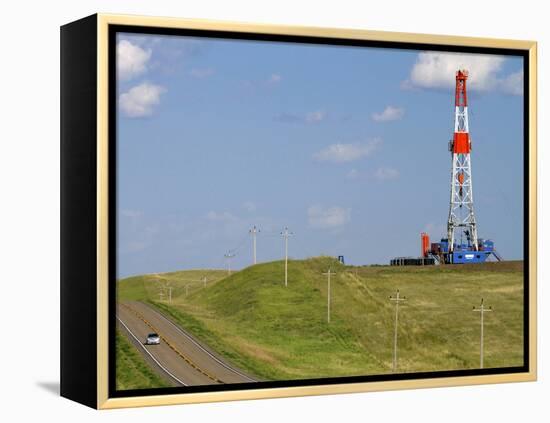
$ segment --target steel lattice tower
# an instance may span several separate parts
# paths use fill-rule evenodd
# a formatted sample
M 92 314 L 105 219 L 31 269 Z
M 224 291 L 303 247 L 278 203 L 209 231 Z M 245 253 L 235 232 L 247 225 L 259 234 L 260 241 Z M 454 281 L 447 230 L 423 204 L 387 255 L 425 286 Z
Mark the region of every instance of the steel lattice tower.
M 452 155 L 452 164 L 451 187 L 450 204 L 447 228 L 448 233 L 449 251 L 453 251 L 456 243 L 462 244 L 465 238 L 469 247 L 478 250 L 477 226 L 474 213 L 471 162 L 470 154 L 471 150 L 471 142 L 469 134 L 467 94 L 466 83 L 468 76 L 468 70 L 458 70 L 456 74 L 455 107 L 455 120 L 454 137 L 449 143 L 449 149 Z

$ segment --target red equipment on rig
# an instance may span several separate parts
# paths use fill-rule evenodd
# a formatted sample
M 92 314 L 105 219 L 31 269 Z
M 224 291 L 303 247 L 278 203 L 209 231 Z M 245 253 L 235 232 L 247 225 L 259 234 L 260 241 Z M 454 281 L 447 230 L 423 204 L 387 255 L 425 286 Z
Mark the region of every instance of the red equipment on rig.
M 428 234 L 422 231 L 421 236 L 421 257 L 428 257 L 428 255 L 430 251 L 430 239 Z

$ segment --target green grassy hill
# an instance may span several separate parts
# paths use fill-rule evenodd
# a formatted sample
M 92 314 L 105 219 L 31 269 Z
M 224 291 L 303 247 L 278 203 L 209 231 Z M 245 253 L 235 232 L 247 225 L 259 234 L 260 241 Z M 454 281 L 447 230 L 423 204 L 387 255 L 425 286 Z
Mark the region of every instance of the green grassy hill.
M 284 287 L 284 266 L 282 261 L 258 264 L 228 276 L 222 271 L 212 272 L 213 281 L 205 288 L 199 283 L 185 296 L 185 285 L 202 271 L 197 271 L 141 276 L 120 280 L 118 290 L 119 298 L 146 301 L 156 306 L 223 355 L 245 370 L 267 379 L 284 379 L 391 373 L 393 348 L 394 306 L 388 299 L 398 289 L 408 299 L 400 308 L 398 333 L 399 341 L 399 372 L 410 372 L 475 368 L 479 366 L 479 313 L 472 312 L 472 307 L 479 305 L 481 297 L 495 310 L 485 318 L 485 368 L 523 365 L 523 262 L 488 263 L 480 265 L 456 265 L 416 267 L 395 267 L 383 266 L 355 267 L 342 265 L 332 258 L 322 257 L 299 261 L 289 261 L 289 286 Z M 337 273 L 332 279 L 332 319 L 329 325 L 326 320 L 327 282 L 323 274 L 330 268 Z M 159 301 L 159 280 L 168 281 L 174 287 L 172 304 Z

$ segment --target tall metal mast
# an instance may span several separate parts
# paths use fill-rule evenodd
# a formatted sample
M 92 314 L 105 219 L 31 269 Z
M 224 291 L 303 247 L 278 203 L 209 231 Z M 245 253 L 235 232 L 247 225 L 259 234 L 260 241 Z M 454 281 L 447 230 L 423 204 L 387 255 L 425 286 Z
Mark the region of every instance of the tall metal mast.
M 466 240 L 468 247 L 478 250 L 477 226 L 474 214 L 471 163 L 470 157 L 471 147 L 469 132 L 466 82 L 468 77 L 468 71 L 463 69 L 456 72 L 455 109 L 455 120 L 454 137 L 449 143 L 449 149 L 452 155 L 452 165 L 451 186 L 450 205 L 447 229 L 448 233 L 449 251 L 453 252 L 456 242 L 463 241 L 463 236 Z

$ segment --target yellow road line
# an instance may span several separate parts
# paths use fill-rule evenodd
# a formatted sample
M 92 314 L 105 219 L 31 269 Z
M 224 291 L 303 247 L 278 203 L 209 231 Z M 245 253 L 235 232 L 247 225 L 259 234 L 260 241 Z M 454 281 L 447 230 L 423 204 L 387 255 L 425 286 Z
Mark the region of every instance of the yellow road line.
M 126 308 L 134 314 L 156 333 L 160 335 L 159 336 L 176 354 L 192 367 L 199 372 L 210 379 L 218 383 L 224 383 L 223 381 L 210 374 L 202 369 L 197 365 L 188 357 L 176 348 L 172 342 L 171 342 L 163 335 L 140 313 L 136 310 L 124 303 L 118 303 L 122 306 Z

